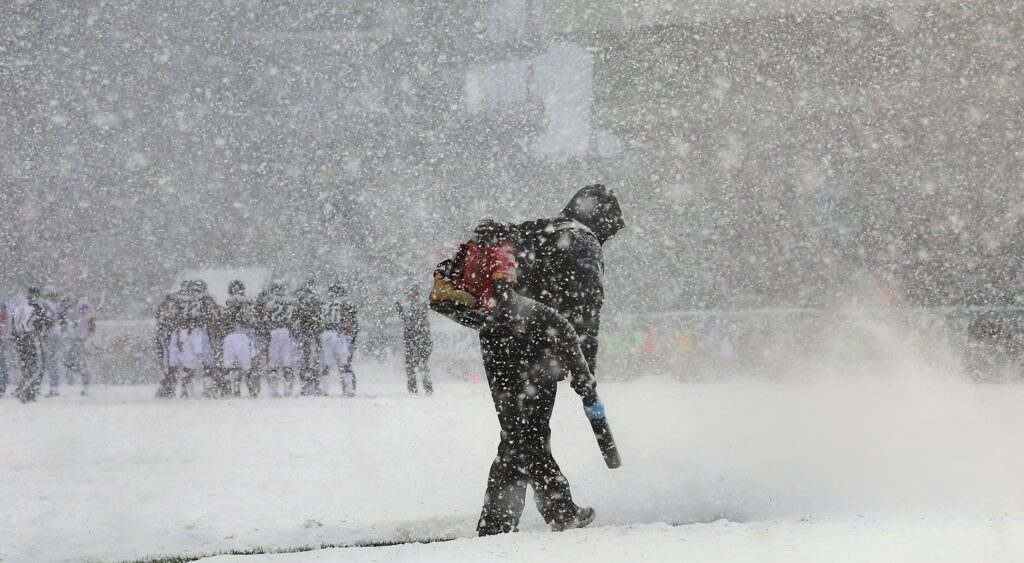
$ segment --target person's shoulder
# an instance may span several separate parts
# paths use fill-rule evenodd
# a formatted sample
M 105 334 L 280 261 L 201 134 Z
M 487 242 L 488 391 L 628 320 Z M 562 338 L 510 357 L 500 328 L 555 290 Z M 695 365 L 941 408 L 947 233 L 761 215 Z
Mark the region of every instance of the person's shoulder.
M 562 233 L 569 233 L 575 237 L 599 243 L 598 238 L 592 230 L 584 224 L 574 219 L 563 217 L 556 217 L 552 222 L 554 231 Z
M 519 233 L 520 237 L 524 237 L 541 235 L 548 233 L 554 232 L 558 218 L 539 218 L 522 222 L 515 226 Z
M 586 226 L 572 219 L 559 217 L 550 221 L 550 225 L 544 229 L 544 242 L 554 250 L 574 254 L 583 252 L 588 254 L 601 253 L 601 243 L 594 233 Z

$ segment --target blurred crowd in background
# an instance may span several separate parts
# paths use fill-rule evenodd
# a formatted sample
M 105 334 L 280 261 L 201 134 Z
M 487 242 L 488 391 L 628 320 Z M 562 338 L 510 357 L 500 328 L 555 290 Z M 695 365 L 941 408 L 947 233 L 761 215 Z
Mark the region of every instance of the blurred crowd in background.
M 86 343 L 96 332 L 96 322 L 93 308 L 89 301 L 71 291 L 48 287 L 43 290 L 34 286 L 28 288 L 23 298 L 0 301 L 0 397 L 4 396 L 11 381 L 12 367 L 17 367 L 22 375 L 13 394 L 24 401 L 32 401 L 39 395 L 45 378 L 48 384 L 47 396 L 59 396 L 61 380 L 69 384 L 80 382 L 82 396 L 87 394 L 92 380 Z

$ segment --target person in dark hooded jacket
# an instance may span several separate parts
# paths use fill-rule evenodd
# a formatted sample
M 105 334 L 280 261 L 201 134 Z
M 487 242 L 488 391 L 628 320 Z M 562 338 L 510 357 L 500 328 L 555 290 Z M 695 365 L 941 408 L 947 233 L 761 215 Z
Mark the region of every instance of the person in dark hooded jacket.
M 536 506 L 553 531 L 585 526 L 594 520 L 594 510 L 574 503 L 569 484 L 552 455 L 550 422 L 558 383 L 573 366 L 562 365 L 559 338 L 549 330 L 516 329 L 515 323 L 487 322 L 478 327 L 484 365 L 501 429 L 501 440 L 488 477 L 486 496 L 477 529 L 481 536 L 515 531 L 525 506 L 527 486 L 533 487 Z M 625 226 L 615 193 L 600 184 L 583 187 L 558 216 L 515 225 L 517 276 L 516 293 L 554 309 L 570 323 L 573 331 L 565 331 L 578 339 L 591 375 L 595 372 L 600 312 L 604 300 L 602 245 Z M 592 387 L 573 385 L 588 405 L 597 400 Z M 522 317 L 529 323 L 529 314 Z

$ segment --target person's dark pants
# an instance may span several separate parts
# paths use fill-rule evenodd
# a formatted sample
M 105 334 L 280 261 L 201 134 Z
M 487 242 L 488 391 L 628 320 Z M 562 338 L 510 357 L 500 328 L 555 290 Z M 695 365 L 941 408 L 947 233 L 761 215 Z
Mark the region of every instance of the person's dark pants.
M 196 370 L 194 369 L 182 368 L 181 387 L 181 391 L 180 398 L 188 398 L 192 391 L 192 383 Z
M 9 373 L 8 348 L 11 348 L 11 341 L 5 339 L 1 334 L 0 336 L 0 395 L 5 394 L 9 381 Z
M 19 358 L 22 378 L 17 387 L 16 394 L 22 401 L 35 401 L 42 383 L 41 354 L 41 349 L 38 339 L 31 335 L 25 335 L 14 338 Z
M 349 336 L 350 339 L 346 364 L 341 370 L 342 374 L 347 374 L 351 376 L 351 392 L 348 396 L 353 396 L 355 395 L 357 383 L 356 376 L 352 367 L 355 345 L 355 340 L 354 336 Z
M 428 365 L 429 355 L 429 351 L 425 351 L 417 348 L 413 349 L 407 348 L 405 352 L 405 365 L 407 377 L 407 387 L 409 393 L 418 393 L 417 377 L 417 373 L 421 374 L 424 390 L 428 395 L 433 393 L 433 387 Z
M 302 336 L 299 341 L 300 357 L 299 377 L 301 385 L 300 394 L 303 396 L 322 396 L 324 393 L 321 385 L 317 354 L 316 337 Z
M 170 399 L 175 397 L 178 375 L 178 368 L 167 367 L 164 375 L 159 384 L 156 396 L 158 398 Z
M 204 388 L 203 395 L 207 398 L 228 397 L 231 392 L 231 387 L 227 370 L 223 368 L 223 337 L 214 334 L 211 338 L 212 365 L 204 365 Z
M 257 367 L 253 367 L 252 369 L 245 371 L 245 379 L 249 397 L 254 398 L 258 396 L 260 391 L 261 383 L 259 372 Z M 240 396 L 241 392 L 240 386 L 241 386 L 240 380 L 236 385 L 236 396 Z
M 170 335 L 165 333 L 158 333 L 155 340 L 155 350 L 158 364 L 162 372 L 156 395 L 157 398 L 173 398 L 175 394 L 175 390 L 177 382 L 177 374 L 175 369 L 170 366 L 169 361 L 169 352 L 167 348 L 169 345 Z
M 576 516 L 577 508 L 572 499 L 569 484 L 552 455 L 550 444 L 550 421 L 557 390 L 557 373 L 551 361 L 552 352 L 549 343 L 515 333 L 503 326 L 489 325 L 480 330 L 480 338 L 484 366 L 501 429 L 501 440 L 489 473 L 484 503 L 477 529 L 480 536 L 515 531 L 524 509 L 527 486 L 533 487 L 536 506 L 548 524 L 567 522 Z

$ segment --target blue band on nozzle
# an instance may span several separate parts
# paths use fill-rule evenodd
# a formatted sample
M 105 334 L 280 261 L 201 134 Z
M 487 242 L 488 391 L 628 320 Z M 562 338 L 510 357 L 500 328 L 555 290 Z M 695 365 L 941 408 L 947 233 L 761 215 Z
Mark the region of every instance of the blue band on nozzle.
M 585 413 L 589 419 L 593 420 L 597 420 L 605 418 L 605 411 L 602 403 L 598 400 L 589 406 L 584 406 Z

